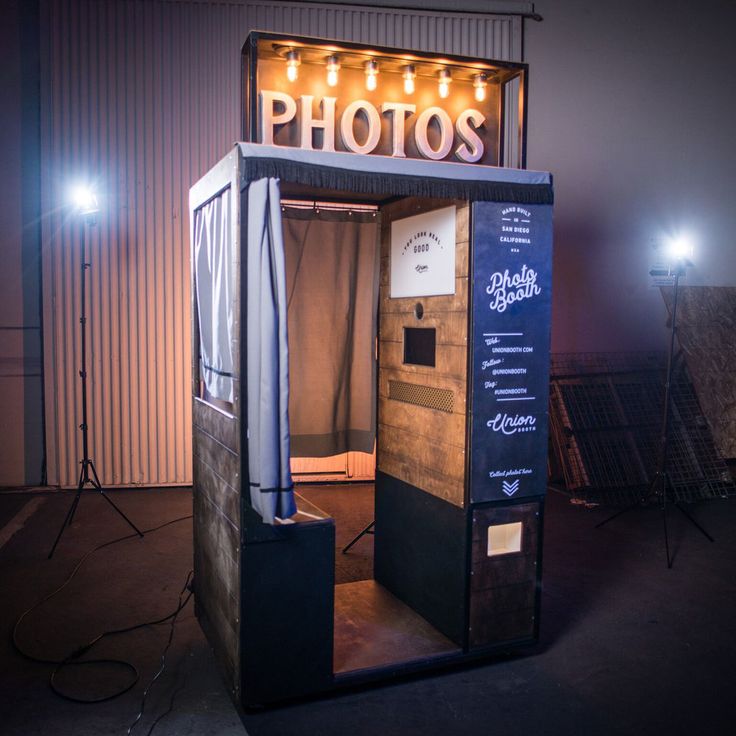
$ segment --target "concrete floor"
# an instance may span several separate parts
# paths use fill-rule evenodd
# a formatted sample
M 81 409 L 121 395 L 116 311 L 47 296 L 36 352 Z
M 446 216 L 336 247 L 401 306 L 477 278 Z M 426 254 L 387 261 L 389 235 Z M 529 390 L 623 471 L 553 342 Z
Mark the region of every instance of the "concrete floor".
M 661 519 L 656 509 L 631 512 L 598 531 L 592 527 L 607 511 L 570 506 L 566 498 L 554 493 L 548 497 L 544 546 L 544 586 L 540 645 L 533 653 L 239 716 L 231 704 L 189 605 L 179 617 L 164 673 L 149 695 L 143 720 L 131 733 L 146 734 L 156 717 L 173 708 L 156 726 L 153 734 L 249 734 L 255 736 L 397 734 L 494 734 L 688 734 L 731 735 L 736 715 L 736 502 L 720 500 L 692 508 L 696 517 L 717 539 L 712 545 L 674 509 L 670 518 L 671 543 L 676 555 L 673 570 L 665 568 Z M 85 551 L 129 531 L 124 524 L 96 493 L 87 495 L 51 562 L 45 559 L 72 497 L 68 494 L 0 494 L 0 499 L 0 589 L 2 593 L 0 659 L 0 731 L 3 735 L 124 734 L 138 712 L 142 690 L 156 670 L 170 629 L 162 624 L 100 643 L 91 656 L 123 656 L 140 668 L 141 681 L 121 698 L 98 705 L 80 705 L 58 698 L 48 688 L 49 667 L 24 661 L 12 650 L 10 631 L 19 614 L 62 582 Z M 27 617 L 18 634 L 23 647 L 47 658 L 59 657 L 102 631 L 162 616 L 173 610 L 191 563 L 191 521 L 185 519 L 139 539 L 129 539 L 92 555 L 66 590 Z M 112 497 L 144 530 L 191 512 L 191 495 L 184 490 L 115 492 Z M 97 671 L 67 678 L 67 686 L 84 695 L 121 680 L 119 671 Z

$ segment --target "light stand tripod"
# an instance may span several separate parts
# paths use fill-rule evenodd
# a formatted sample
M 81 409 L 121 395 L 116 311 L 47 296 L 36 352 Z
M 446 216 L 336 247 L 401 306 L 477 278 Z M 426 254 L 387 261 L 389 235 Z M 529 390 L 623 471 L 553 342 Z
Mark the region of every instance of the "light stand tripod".
M 655 475 L 645 495 L 643 495 L 639 503 L 633 504 L 619 511 L 598 524 L 594 528 L 599 528 L 616 518 L 631 510 L 654 500 L 659 504 L 662 514 L 665 548 L 668 568 L 672 568 L 673 560 L 670 554 L 667 518 L 668 493 L 675 491 L 667 469 L 668 458 L 671 410 L 673 370 L 679 278 L 684 274 L 687 263 L 683 258 L 678 260 L 674 268 L 666 271 L 650 271 L 650 275 L 655 276 L 667 275 L 673 277 L 673 303 L 671 321 L 671 329 L 666 378 L 663 416 L 659 447 L 658 463 Z M 715 542 L 713 538 L 681 505 L 677 500 L 672 500 L 673 505 L 710 541 Z
M 71 525 L 83 491 L 87 485 L 91 485 L 99 493 L 139 536 L 143 538 L 143 533 L 137 528 L 116 504 L 105 493 L 97 475 L 94 464 L 89 454 L 87 410 L 87 362 L 86 339 L 86 273 L 91 264 L 86 262 L 86 234 L 87 226 L 94 224 L 94 216 L 97 211 L 96 201 L 92 195 L 81 212 L 81 314 L 80 318 L 81 332 L 81 369 L 79 373 L 82 384 L 82 421 L 79 427 L 82 432 L 83 454 L 77 490 L 75 496 L 48 556 L 51 559 L 66 527 Z

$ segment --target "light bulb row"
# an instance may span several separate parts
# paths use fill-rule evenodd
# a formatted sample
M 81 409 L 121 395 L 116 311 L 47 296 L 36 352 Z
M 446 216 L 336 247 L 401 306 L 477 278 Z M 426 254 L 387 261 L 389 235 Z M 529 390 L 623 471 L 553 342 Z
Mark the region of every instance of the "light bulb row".
M 332 54 L 325 59 L 326 79 L 328 86 L 335 87 L 338 83 L 338 76 L 341 66 L 338 55 Z M 373 92 L 377 87 L 377 78 L 379 71 L 379 64 L 374 58 L 363 63 L 366 80 L 366 89 Z M 291 82 L 297 81 L 298 73 L 298 68 L 301 63 L 301 58 L 298 51 L 291 49 L 286 54 L 287 79 Z M 414 64 L 408 64 L 402 67 L 402 73 L 404 92 L 408 95 L 413 94 L 415 90 L 416 71 Z M 474 97 L 480 103 L 486 99 L 487 75 L 484 73 L 478 73 L 473 76 Z M 448 97 L 452 76 L 449 69 L 441 69 L 437 75 L 439 96 L 444 99 Z

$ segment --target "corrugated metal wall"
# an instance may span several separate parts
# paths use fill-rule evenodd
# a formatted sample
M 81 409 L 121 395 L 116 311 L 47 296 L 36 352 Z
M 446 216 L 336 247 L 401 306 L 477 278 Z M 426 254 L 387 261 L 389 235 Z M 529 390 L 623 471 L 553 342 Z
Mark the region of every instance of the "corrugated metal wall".
M 440 14 L 291 2 L 152 0 L 42 0 L 42 186 L 48 483 L 76 486 L 81 454 L 79 356 L 79 222 L 70 220 L 65 193 L 70 182 L 91 176 L 97 186 L 103 208 L 88 237 L 90 300 L 89 314 L 90 450 L 103 485 L 144 484 L 185 484 L 191 482 L 188 196 L 188 187 L 225 154 L 240 134 L 240 49 L 249 31 L 256 29 L 509 60 L 521 60 L 521 21 L 519 17 Z

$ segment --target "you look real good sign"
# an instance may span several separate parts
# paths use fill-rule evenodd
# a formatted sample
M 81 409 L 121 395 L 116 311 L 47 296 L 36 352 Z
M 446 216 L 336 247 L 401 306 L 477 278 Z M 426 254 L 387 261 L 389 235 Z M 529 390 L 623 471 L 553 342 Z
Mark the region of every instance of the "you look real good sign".
M 455 252 L 456 212 L 455 205 L 394 221 L 391 225 L 390 277 L 390 298 L 448 295 L 455 293 Z

